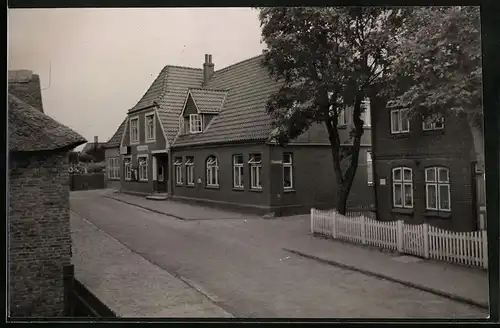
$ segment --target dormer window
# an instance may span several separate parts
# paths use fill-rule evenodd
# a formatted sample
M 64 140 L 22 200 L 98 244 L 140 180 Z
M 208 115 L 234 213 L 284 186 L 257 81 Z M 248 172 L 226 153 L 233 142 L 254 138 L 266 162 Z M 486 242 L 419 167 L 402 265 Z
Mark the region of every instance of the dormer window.
M 201 115 L 197 114 L 190 114 L 189 117 L 189 127 L 190 133 L 201 133 L 202 131 L 202 119 Z

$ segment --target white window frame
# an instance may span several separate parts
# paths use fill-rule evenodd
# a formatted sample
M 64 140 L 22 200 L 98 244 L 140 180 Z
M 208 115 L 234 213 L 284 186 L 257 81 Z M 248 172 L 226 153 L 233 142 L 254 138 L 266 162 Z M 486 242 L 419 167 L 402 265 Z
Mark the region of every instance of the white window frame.
M 369 149 L 366 153 L 367 171 L 367 182 L 368 186 L 372 186 L 373 184 L 373 164 L 372 151 L 370 150 Z
M 345 108 L 340 110 L 338 114 L 338 122 L 337 126 L 339 127 L 343 127 L 348 125 L 351 123 L 352 119 L 352 108 L 348 107 Z
M 189 125 L 190 133 L 201 133 L 203 130 L 203 122 L 202 115 L 200 114 L 190 114 L 189 117 Z M 196 124 L 196 125 L 193 124 L 197 123 Z
M 129 181 L 133 180 L 132 179 L 132 160 L 131 156 L 126 156 L 128 157 L 123 157 L 124 178 L 124 180 Z
M 261 173 L 262 175 L 262 159 L 260 154 L 252 154 L 249 159 L 248 163 L 250 167 L 250 188 L 253 190 L 262 190 Z
M 371 106 L 370 99 L 368 98 L 364 98 L 366 99 L 361 102 L 361 106 L 364 110 L 361 114 L 361 118 L 364 122 L 364 126 L 367 127 L 371 127 Z
M 175 177 L 176 185 L 183 185 L 184 181 L 183 183 L 182 164 L 183 162 L 182 157 L 176 157 L 173 164 L 175 169 Z
M 206 186 L 211 187 L 219 187 L 219 163 L 217 157 L 216 157 L 212 155 L 208 157 L 205 163 L 206 169 Z
M 191 186 L 195 184 L 194 181 L 194 157 L 192 156 L 187 156 L 186 159 L 185 163 L 186 171 L 186 184 Z
M 408 167 L 403 166 L 399 167 L 392 168 L 392 183 L 393 205 L 394 208 L 400 208 L 413 209 L 414 205 L 413 184 L 413 170 Z M 401 186 L 401 204 L 396 204 L 396 195 L 395 191 L 397 186 Z M 408 187 L 411 192 L 411 205 L 406 205 L 406 197 L 405 199 L 406 192 L 405 192 Z M 410 172 L 410 179 L 405 179 L 404 174 L 405 171 Z M 395 179 L 396 171 L 400 171 L 401 179 Z
M 130 140 L 130 144 L 132 145 L 139 144 L 140 142 L 140 131 L 139 116 L 135 116 L 130 118 L 129 130 Z M 137 130 L 137 139 L 133 139 L 133 132 L 132 134 L 133 128 L 133 124 L 131 124 L 135 121 L 137 121 L 137 126 L 136 124 Z
M 243 189 L 244 187 L 244 183 L 243 179 L 244 175 L 243 169 L 244 171 L 244 158 L 242 154 L 235 154 L 237 155 L 233 155 L 233 188 L 239 189 Z M 237 161 L 237 158 L 241 158 L 241 162 Z M 239 181 L 239 184 L 237 184 L 237 181 Z
M 120 158 L 118 157 L 111 157 L 113 158 L 108 158 L 108 178 L 111 179 L 120 179 Z
M 144 118 L 145 132 L 145 141 L 148 142 L 155 142 L 156 138 L 156 116 L 154 111 L 153 111 L 145 114 Z M 152 122 L 152 137 L 150 138 L 149 134 L 150 130 L 148 124 L 148 117 L 153 117 Z
M 149 156 L 147 155 L 139 155 L 137 156 L 138 164 L 138 180 L 141 181 L 149 181 L 148 167 L 149 163 Z M 141 159 L 143 159 L 143 164 L 141 164 Z
M 445 167 L 436 166 L 434 167 L 429 167 L 425 169 L 426 203 L 426 209 L 429 210 L 438 211 L 451 212 L 451 199 L 450 176 L 450 170 Z M 447 187 L 447 192 L 449 204 L 449 208 L 443 208 L 441 205 L 441 196 L 440 189 L 441 185 Z M 430 187 L 435 187 L 435 195 L 436 207 L 431 207 L 429 203 L 428 191 Z M 440 180 L 440 171 L 446 171 L 447 180 Z M 434 172 L 434 179 L 429 179 L 429 172 Z
M 410 131 L 410 127 L 411 123 L 407 114 L 406 117 L 407 122 L 408 120 L 407 129 L 402 129 L 403 123 L 403 117 L 406 116 L 402 114 L 406 113 L 408 113 L 409 109 L 404 108 L 402 109 L 394 109 L 390 111 L 390 118 L 391 134 L 398 134 L 409 133 Z M 398 121 L 398 129 L 394 126 L 393 117 L 393 113 L 397 113 Z
M 423 117 L 422 122 L 422 130 L 425 131 L 443 130 L 445 124 L 444 120 L 444 116 L 440 115 L 437 115 L 437 117 Z M 436 125 L 437 121 L 441 121 L 441 127 L 437 127 Z M 432 122 L 428 122 L 431 121 L 432 119 Z
M 283 153 L 283 162 L 282 166 L 283 176 L 283 186 L 284 190 L 291 190 L 294 188 L 293 169 L 293 154 L 290 152 L 287 152 Z M 290 168 L 290 186 L 285 186 L 285 168 Z M 289 155 L 289 161 L 285 161 L 286 155 Z

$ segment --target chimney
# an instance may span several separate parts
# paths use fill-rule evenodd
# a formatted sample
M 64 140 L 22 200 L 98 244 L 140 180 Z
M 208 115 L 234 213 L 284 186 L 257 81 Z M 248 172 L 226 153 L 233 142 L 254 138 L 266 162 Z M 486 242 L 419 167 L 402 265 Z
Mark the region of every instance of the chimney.
M 214 65 L 212 62 L 212 55 L 210 54 L 205 54 L 205 62 L 203 65 L 203 70 L 204 78 L 203 83 L 204 85 L 207 84 L 211 77 L 214 71 Z
M 98 136 L 94 136 L 94 151 L 96 151 L 98 146 Z

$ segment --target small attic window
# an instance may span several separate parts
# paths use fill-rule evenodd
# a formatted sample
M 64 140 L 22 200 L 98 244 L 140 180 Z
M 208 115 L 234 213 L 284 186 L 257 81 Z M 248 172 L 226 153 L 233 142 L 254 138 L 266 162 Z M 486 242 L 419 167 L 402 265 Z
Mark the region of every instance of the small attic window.
M 197 114 L 190 114 L 189 117 L 189 125 L 190 133 L 201 133 L 202 131 L 202 119 L 201 115 Z

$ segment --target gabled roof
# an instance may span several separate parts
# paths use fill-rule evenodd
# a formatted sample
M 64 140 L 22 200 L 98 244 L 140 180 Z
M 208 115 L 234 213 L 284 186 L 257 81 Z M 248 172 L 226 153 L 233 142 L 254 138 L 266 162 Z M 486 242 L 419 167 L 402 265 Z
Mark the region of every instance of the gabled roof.
M 267 68 L 260 66 L 263 56 L 259 55 L 215 72 L 206 85 L 206 89 L 228 90 L 224 101 L 222 111 L 213 120 L 207 130 L 202 133 L 180 135 L 173 146 L 183 146 L 210 143 L 220 143 L 238 141 L 263 140 L 268 138 L 272 122 L 271 118 L 266 112 L 265 105 L 270 96 L 280 88 L 281 83 L 274 80 L 269 74 Z
M 8 124 L 9 138 L 9 151 L 14 152 L 24 152 L 54 150 L 65 148 L 71 149 L 86 142 L 85 138 L 66 126 L 61 124 L 32 106 L 24 102 L 17 97 L 9 93 L 8 96 L 8 110 L 9 120 Z
M 206 114 L 218 114 L 222 109 L 223 104 L 224 100 L 227 95 L 227 90 L 220 90 L 200 88 L 190 88 L 189 92 L 197 108 L 199 113 Z
M 8 71 L 8 92 L 28 104 L 42 112 L 43 112 L 43 106 L 40 81 L 40 77 L 36 74 L 33 74 L 32 70 L 23 69 L 21 70 L 12 70 Z
M 104 148 L 116 148 L 120 147 L 121 139 L 124 132 L 127 120 L 127 118 L 125 118 L 116 131 L 112 137 L 108 140 L 104 146 Z

